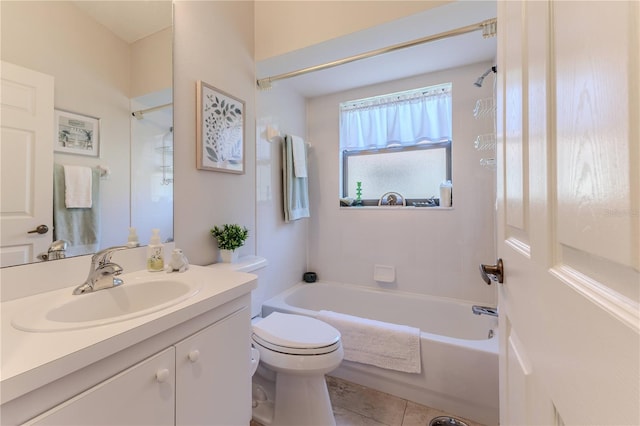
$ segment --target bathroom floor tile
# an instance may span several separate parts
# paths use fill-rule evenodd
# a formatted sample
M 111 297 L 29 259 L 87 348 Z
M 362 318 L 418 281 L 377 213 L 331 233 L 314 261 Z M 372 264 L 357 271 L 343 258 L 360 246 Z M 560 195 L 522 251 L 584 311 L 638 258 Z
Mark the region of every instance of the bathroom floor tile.
M 376 420 L 362 415 L 344 408 L 338 407 L 334 407 L 333 411 L 336 422 L 336 426 L 387 426 L 386 424 L 378 422 Z
M 333 377 L 327 375 L 327 381 L 330 397 L 334 408 L 342 408 L 389 426 L 401 426 L 403 417 L 407 402 L 400 398 L 359 385 Z
M 435 418 L 441 416 L 453 416 L 449 413 L 448 413 L 408 401 L 403 420 L 402 426 L 428 426 L 430 421 Z M 453 415 L 455 417 L 465 422 L 469 426 L 482 426 L 481 424 Z
M 330 376 L 326 376 L 327 384 L 337 426 L 428 426 L 430 421 L 435 417 L 452 415 L 436 409 L 424 406 L 344 380 Z M 471 426 L 484 426 L 478 423 L 453 415 Z M 264 426 L 253 419 L 249 426 Z
M 406 426 L 429 425 L 429 423 L 433 418 L 446 415 L 446 413 L 440 411 L 429 407 L 424 406 L 408 401 L 403 420 L 402 426 Z

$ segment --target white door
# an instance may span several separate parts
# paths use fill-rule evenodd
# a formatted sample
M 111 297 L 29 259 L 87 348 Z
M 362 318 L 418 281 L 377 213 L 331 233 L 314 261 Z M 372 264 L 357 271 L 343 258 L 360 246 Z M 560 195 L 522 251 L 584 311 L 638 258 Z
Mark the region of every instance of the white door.
M 1 78 L 0 101 L 1 106 L 0 167 L 1 196 L 0 211 L 1 240 L 0 245 L 0 267 L 36 261 L 38 254 L 46 252 L 52 240 L 52 184 L 54 128 L 54 80 L 51 76 L 11 64 L 3 61 L 0 70 Z M 36 232 L 28 233 L 42 225 L 46 226 L 48 230 L 42 227 Z
M 502 425 L 640 425 L 640 103 L 640 2 L 633 0 L 616 2 L 498 1 L 498 217 L 498 255 L 504 260 L 505 280 L 499 287 L 500 329 L 500 416 Z

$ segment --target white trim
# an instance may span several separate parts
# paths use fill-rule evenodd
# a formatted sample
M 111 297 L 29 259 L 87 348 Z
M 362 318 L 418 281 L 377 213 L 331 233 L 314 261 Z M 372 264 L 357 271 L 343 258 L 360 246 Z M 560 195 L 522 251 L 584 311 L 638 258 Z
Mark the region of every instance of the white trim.
M 640 335 L 640 305 L 636 302 L 565 264 L 559 264 L 548 271 L 554 276 L 621 322 Z

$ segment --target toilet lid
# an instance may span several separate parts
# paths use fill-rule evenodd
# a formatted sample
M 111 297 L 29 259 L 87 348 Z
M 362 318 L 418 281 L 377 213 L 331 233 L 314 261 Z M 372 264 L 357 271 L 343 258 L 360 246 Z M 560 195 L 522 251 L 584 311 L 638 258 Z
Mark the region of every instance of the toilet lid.
M 306 349 L 315 348 L 321 348 L 336 344 L 340 339 L 340 332 L 336 329 L 328 324 L 316 319 L 302 315 L 286 314 L 278 312 L 273 313 L 253 325 L 253 333 L 262 340 L 281 347 Z

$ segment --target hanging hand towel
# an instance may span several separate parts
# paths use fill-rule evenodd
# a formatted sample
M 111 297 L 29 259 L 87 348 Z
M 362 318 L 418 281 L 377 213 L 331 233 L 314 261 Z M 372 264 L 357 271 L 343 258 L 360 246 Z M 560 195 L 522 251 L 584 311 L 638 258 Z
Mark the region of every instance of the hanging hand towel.
M 92 208 L 92 170 L 90 167 L 82 166 L 76 166 L 64 165 L 65 189 L 65 204 L 66 208 Z
M 294 173 L 295 177 L 300 178 L 307 178 L 307 158 L 304 140 L 298 136 L 292 135 L 292 149 L 293 155 Z
M 68 257 L 97 252 L 100 242 L 100 173 L 98 169 L 92 170 L 92 208 L 65 208 L 65 174 L 64 167 L 59 164 L 54 164 L 53 206 L 54 240 L 64 240 L 70 243 L 66 253 Z
M 421 373 L 420 346 L 420 332 L 418 328 L 372 320 L 334 312 L 321 310 L 316 318 L 331 325 L 340 331 L 345 360 L 368 364 L 383 368 L 411 373 Z
M 310 217 L 308 187 L 308 177 L 296 177 L 294 173 L 293 156 L 293 141 L 291 136 L 286 136 L 283 143 L 283 156 L 282 160 L 283 176 L 283 188 L 284 216 L 285 222 L 293 221 L 301 218 Z

